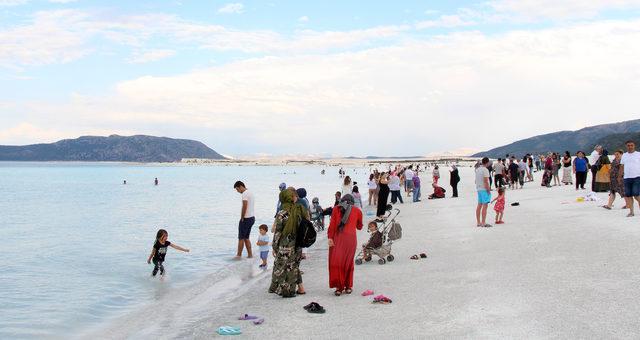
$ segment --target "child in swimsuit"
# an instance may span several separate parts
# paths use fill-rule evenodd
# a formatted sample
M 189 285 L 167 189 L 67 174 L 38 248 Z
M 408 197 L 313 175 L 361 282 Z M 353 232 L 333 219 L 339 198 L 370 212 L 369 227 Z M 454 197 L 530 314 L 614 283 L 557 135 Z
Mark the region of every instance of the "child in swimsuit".
M 156 236 L 156 240 L 152 249 L 152 251 L 147 262 L 150 264 L 153 260 L 154 268 L 152 272 L 152 276 L 156 276 L 159 270 L 162 277 L 165 272 L 163 265 L 168 246 L 178 250 L 185 252 L 189 252 L 190 250 L 179 246 L 172 243 L 167 240 L 168 236 L 168 232 L 163 229 L 159 229 Z

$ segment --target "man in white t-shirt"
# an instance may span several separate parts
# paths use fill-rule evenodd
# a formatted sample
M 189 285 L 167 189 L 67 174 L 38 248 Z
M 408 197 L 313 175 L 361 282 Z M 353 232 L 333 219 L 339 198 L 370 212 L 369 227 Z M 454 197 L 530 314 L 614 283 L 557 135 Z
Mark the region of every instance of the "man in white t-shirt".
M 240 215 L 238 239 L 237 253 L 236 258 L 239 259 L 242 255 L 245 246 L 247 250 L 247 257 L 252 259 L 252 252 L 250 240 L 250 234 L 252 226 L 255 222 L 254 211 L 254 197 L 252 193 L 248 191 L 244 183 L 238 180 L 234 185 L 234 189 L 241 194 L 242 200 L 241 215 Z
M 620 162 L 622 170 L 624 174 L 624 184 L 626 204 L 630 211 L 627 217 L 631 217 L 634 216 L 634 197 L 640 206 L 640 152 L 635 151 L 635 142 L 630 140 L 626 142 L 627 152 L 623 154 Z
M 410 196 L 414 186 L 413 181 L 414 173 L 412 169 L 412 166 L 410 166 L 404 171 L 405 177 L 405 189 L 408 197 Z
M 476 174 L 475 181 L 477 192 L 478 202 L 476 212 L 477 223 L 477 227 L 491 227 L 491 225 L 486 223 L 487 207 L 491 200 L 490 186 L 489 184 L 490 176 L 488 168 L 489 163 L 489 159 L 486 157 L 484 157 L 480 165 L 476 168 L 475 173 Z

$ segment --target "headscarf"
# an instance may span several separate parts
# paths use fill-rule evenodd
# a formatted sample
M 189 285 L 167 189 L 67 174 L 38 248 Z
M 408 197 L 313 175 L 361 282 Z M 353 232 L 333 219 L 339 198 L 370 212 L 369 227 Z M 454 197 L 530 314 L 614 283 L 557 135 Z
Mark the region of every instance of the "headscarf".
M 279 199 L 281 203 L 281 210 L 288 212 L 288 218 L 285 224 L 282 232 L 282 236 L 295 235 L 297 230 L 298 224 L 303 216 L 303 206 L 294 203 L 294 195 L 293 191 L 289 190 L 284 190 L 280 192 Z
M 306 198 L 307 194 L 306 189 L 302 188 L 298 188 L 297 190 L 296 188 L 296 192 L 299 198 Z
M 353 197 L 351 194 L 347 194 L 343 196 L 342 197 L 338 206 L 342 214 L 342 217 L 340 223 L 337 230 L 341 231 L 343 230 L 350 216 L 351 210 L 355 202 Z

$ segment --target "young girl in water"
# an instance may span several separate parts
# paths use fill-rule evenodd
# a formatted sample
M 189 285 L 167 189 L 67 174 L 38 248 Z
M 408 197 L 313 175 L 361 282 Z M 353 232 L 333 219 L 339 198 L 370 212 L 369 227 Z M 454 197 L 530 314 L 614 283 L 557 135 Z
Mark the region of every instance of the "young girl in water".
M 164 275 L 165 271 L 164 270 L 163 264 L 167 250 L 169 246 L 175 249 L 185 252 L 189 252 L 190 250 L 179 246 L 172 243 L 167 240 L 168 236 L 168 232 L 163 229 L 159 229 L 156 236 L 156 240 L 153 246 L 152 251 L 147 262 L 150 264 L 152 260 L 154 264 L 154 268 L 152 272 L 152 276 L 156 276 L 157 272 L 160 271 L 160 275 Z
M 505 205 L 505 191 L 503 187 L 498 188 L 498 195 L 497 197 L 493 199 L 492 203 L 496 201 L 494 208 L 496 215 L 495 224 L 503 224 L 504 222 L 502 221 Z

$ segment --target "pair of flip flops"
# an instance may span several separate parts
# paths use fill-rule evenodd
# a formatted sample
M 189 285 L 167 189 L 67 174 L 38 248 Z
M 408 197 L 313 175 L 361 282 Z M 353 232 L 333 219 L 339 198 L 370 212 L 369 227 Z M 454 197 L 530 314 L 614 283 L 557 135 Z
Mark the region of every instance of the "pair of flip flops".
M 217 333 L 220 335 L 238 335 L 242 334 L 242 333 L 239 327 L 223 326 L 222 326 L 217 329 Z
M 392 300 L 389 298 L 383 295 L 379 295 L 375 297 L 374 296 L 372 303 L 381 304 L 388 304 L 392 303 Z
M 372 290 L 366 290 L 360 294 L 363 296 L 367 296 L 375 294 L 374 293 L 374 291 Z
M 518 202 L 513 202 L 515 203 L 511 203 L 511 206 L 518 206 L 521 204 Z
M 410 257 L 410 259 L 417 260 L 421 259 L 422 258 L 427 258 L 427 257 L 426 253 L 419 253 L 421 254 L 417 254 Z
M 322 306 L 315 302 L 311 302 L 311 303 L 303 307 L 307 312 L 317 314 L 324 314 L 326 311 Z
M 253 316 L 248 314 L 244 314 L 244 315 L 238 318 L 238 320 L 252 320 L 252 321 L 255 325 L 259 325 L 263 323 L 264 322 L 264 318 L 261 318 L 257 316 Z

